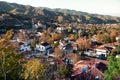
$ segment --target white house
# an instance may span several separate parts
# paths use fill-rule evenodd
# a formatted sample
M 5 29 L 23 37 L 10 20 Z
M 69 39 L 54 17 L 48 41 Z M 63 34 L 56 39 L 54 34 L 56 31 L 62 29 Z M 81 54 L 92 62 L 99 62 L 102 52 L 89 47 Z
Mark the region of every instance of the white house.
M 42 53 L 49 55 L 49 54 L 53 53 L 53 49 L 50 44 L 47 43 L 47 42 L 43 42 L 40 44 L 36 44 L 36 50 L 38 50 Z
M 57 27 L 56 30 L 58 33 L 62 33 L 64 30 L 64 28 L 62 27 Z
M 20 52 L 31 51 L 31 49 L 30 45 L 26 44 L 22 44 L 21 46 L 20 44 Z
M 97 48 L 95 49 L 96 53 L 97 56 L 104 55 L 106 58 L 108 56 L 110 52 L 108 51 L 109 50 L 103 47 L 99 47 L 101 48 Z
M 97 55 L 93 49 L 86 49 L 88 50 L 84 51 L 84 55 L 85 53 L 88 57 L 89 56 L 95 57 L 99 55 L 98 53 Z M 96 50 L 96 52 L 97 52 L 97 51 Z M 99 51 L 98 50 L 98 52 L 99 52 Z

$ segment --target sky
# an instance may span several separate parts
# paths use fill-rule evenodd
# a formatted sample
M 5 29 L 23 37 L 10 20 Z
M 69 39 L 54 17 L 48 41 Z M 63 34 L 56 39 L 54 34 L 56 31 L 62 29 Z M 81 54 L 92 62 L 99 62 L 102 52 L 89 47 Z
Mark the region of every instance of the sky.
M 26 5 L 30 5 L 36 7 L 42 7 L 57 8 L 68 9 L 80 11 L 91 13 L 98 14 L 109 15 L 116 16 L 120 16 L 120 0 L 0 0 L 0 1 L 4 1 L 17 3 Z

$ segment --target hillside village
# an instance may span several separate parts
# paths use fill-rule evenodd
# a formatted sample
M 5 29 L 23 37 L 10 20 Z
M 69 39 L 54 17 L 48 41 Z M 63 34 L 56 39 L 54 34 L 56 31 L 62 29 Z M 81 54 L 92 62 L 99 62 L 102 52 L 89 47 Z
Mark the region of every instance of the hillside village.
M 20 54 L 24 54 L 24 59 L 29 60 L 34 58 L 38 58 L 43 59 L 49 63 L 51 65 L 57 65 L 57 67 L 62 64 L 71 65 L 72 65 L 73 72 L 70 75 L 72 78 L 82 80 L 88 79 L 91 80 L 102 80 L 104 77 L 104 71 L 107 70 L 108 64 L 107 58 L 110 54 L 116 50 L 117 46 L 119 46 L 120 44 L 120 27 L 116 24 L 105 24 L 102 26 L 91 24 L 87 24 L 83 27 L 82 28 L 82 24 L 75 27 L 74 27 L 71 25 L 68 27 L 59 26 L 55 28 L 44 25 L 39 22 L 35 24 L 33 20 L 32 23 L 32 29 L 30 30 L 25 29 L 21 29 L 14 33 L 14 35 L 10 41 L 10 46 L 16 46 Z M 118 58 L 120 57 L 120 54 L 115 53 L 117 59 Z M 1 35 L 1 39 L 2 37 L 4 35 Z M 40 27 L 40 32 L 39 30 Z
M 12 8 L 10 12 L 5 12 L 5 13 L 1 11 L 0 16 L 0 67 L 1 65 L 0 72 L 0 80 L 17 80 L 15 79 L 22 80 L 120 80 L 120 69 L 119 65 L 120 59 L 120 24 L 119 22 L 120 18 L 107 16 L 106 17 L 104 16 L 101 18 L 102 15 L 97 15 L 99 16 L 92 17 L 93 14 L 89 15 L 83 18 L 83 16 L 75 15 L 68 14 L 67 17 L 60 11 L 61 13 L 56 12 L 53 17 L 52 8 L 47 14 L 47 9 L 41 8 L 40 9 L 31 7 L 32 6 L 25 6 L 25 10 L 27 8 L 28 12 L 24 13 L 24 11 L 20 13 L 19 11 L 17 14 L 17 9 L 13 9 Z M 85 18 L 86 23 L 85 21 L 84 23 L 84 18 Z M 31 15 L 32 12 L 34 15 Z M 29 12 L 29 8 L 30 10 L 31 12 Z M 19 5 L 22 6 L 23 8 L 23 5 Z M 116 74 L 114 75 L 111 74 Z

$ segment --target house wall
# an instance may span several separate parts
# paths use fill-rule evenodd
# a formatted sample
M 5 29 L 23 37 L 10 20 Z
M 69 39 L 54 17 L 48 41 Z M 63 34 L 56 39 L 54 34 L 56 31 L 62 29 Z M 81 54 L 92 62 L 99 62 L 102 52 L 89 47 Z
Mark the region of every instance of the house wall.
M 50 45 L 46 46 L 40 45 L 36 45 L 36 49 L 42 51 L 44 53 L 49 53 L 52 49 L 52 47 Z
M 104 50 L 96 49 L 96 54 L 99 55 L 104 54 L 105 56 L 106 58 L 108 53 L 107 50 Z
M 84 54 L 86 54 L 86 55 L 95 57 L 96 55 L 94 51 L 85 51 Z
M 36 49 L 41 51 L 45 51 L 45 47 L 41 45 L 36 45 Z
M 22 52 L 28 51 L 32 51 L 31 50 L 30 46 L 26 45 L 22 45 L 21 44 L 20 49 Z
M 46 50 L 45 46 L 40 45 L 40 51 L 46 51 Z

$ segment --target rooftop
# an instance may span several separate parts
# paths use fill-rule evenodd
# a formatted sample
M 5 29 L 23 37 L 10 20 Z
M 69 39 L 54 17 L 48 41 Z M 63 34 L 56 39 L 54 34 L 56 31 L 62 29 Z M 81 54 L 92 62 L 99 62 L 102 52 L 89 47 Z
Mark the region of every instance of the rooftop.
M 42 42 L 44 43 L 41 43 L 41 45 L 46 46 L 50 45 L 46 42 Z
M 95 68 L 96 64 L 100 63 L 100 62 L 106 65 L 108 65 L 108 62 L 104 60 L 100 60 L 95 58 L 86 58 L 88 59 L 78 61 L 74 66 L 73 71 L 74 69 L 74 74 L 73 72 L 72 76 L 76 76 L 82 73 L 82 69 L 86 67 L 87 66 L 91 67 L 90 68 L 90 70 L 96 68 L 96 66 Z M 98 70 L 101 72 L 99 69 Z

